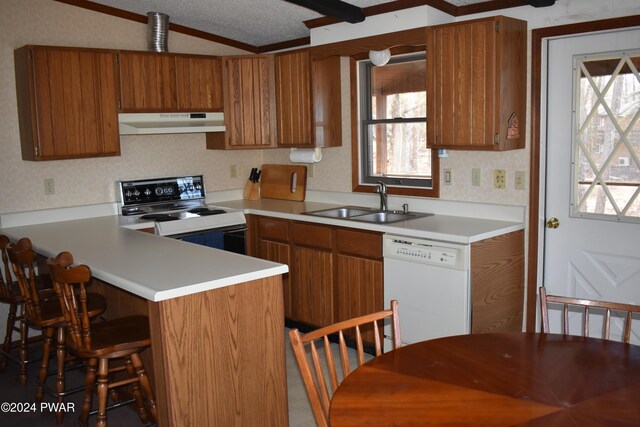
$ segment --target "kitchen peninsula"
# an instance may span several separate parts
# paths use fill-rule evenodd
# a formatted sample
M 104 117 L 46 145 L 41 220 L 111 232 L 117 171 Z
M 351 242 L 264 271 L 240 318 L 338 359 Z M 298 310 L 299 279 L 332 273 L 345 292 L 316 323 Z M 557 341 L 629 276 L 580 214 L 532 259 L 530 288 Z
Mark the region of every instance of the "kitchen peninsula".
M 108 306 L 107 317 L 117 317 L 132 313 L 148 315 L 152 337 L 151 354 L 142 354 L 158 399 L 159 426 L 208 425 L 263 425 L 284 426 L 288 425 L 282 285 L 281 275 L 289 270 L 287 266 L 149 234 L 121 227 L 121 216 L 104 216 L 94 218 L 6 228 L 0 231 L 13 240 L 28 236 L 39 254 L 49 257 L 66 250 L 73 254 L 76 262 L 89 265 L 97 282 L 92 287 L 107 298 Z

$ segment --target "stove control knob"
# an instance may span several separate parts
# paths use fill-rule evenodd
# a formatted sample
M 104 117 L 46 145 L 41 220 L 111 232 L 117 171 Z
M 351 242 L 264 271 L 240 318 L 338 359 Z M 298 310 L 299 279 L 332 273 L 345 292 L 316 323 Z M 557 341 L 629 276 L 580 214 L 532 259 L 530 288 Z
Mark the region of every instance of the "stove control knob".
M 141 194 L 139 190 L 136 189 L 133 193 L 135 197 L 136 195 L 136 197 L 139 196 Z
M 193 191 L 194 189 L 194 188 L 193 184 L 191 184 L 189 186 L 188 185 L 189 191 Z
M 198 182 L 195 186 L 195 188 L 198 192 L 199 191 L 202 189 L 202 185 L 199 183 Z
M 125 194 L 126 197 L 130 197 L 132 196 L 132 192 L 129 190 L 127 190 Z
M 151 191 L 149 188 L 146 188 L 144 192 L 144 193 L 146 196 L 150 196 L 152 192 Z
M 155 192 L 155 193 L 157 196 L 161 196 L 163 193 L 163 189 L 160 187 L 156 187 Z

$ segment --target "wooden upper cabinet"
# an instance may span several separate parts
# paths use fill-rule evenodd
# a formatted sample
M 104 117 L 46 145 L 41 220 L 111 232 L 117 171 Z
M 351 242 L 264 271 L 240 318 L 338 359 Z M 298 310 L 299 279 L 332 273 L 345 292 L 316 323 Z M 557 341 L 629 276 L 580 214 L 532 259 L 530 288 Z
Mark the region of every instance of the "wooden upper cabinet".
M 207 149 L 233 149 L 266 148 L 275 147 L 276 139 L 276 120 L 274 68 L 274 60 L 273 55 L 252 55 L 244 56 L 224 57 L 222 65 L 224 110 L 226 133 L 207 133 Z
M 525 21 L 499 16 L 495 17 L 429 27 L 426 31 L 427 49 L 427 139 L 428 147 L 471 150 L 505 150 L 525 148 L 526 54 L 527 25 Z
M 308 50 L 289 52 L 275 55 L 277 127 L 277 147 L 310 147 L 314 145 L 312 134 L 311 82 L 310 63 Z
M 339 56 L 333 56 L 320 59 L 312 59 L 311 68 L 313 111 L 313 134 L 315 147 L 336 147 L 342 145 L 342 114 L 341 91 L 341 65 Z
M 121 112 L 143 112 L 176 111 L 178 106 L 176 91 L 176 85 L 175 56 L 171 54 L 147 52 L 121 51 L 119 55 L 120 78 L 121 84 Z
M 120 155 L 117 112 L 118 76 L 115 51 L 41 46 L 25 46 L 15 51 L 16 85 L 23 160 L 48 160 Z
M 178 110 L 183 111 L 223 111 L 222 79 L 222 62 L 220 58 L 216 57 L 184 55 L 176 55 L 175 60 L 176 66 L 177 96 Z
M 301 148 L 342 146 L 341 88 L 340 59 L 338 56 L 310 60 L 309 50 L 280 53 L 275 56 L 276 80 L 276 95 L 278 134 L 278 147 L 297 147 Z

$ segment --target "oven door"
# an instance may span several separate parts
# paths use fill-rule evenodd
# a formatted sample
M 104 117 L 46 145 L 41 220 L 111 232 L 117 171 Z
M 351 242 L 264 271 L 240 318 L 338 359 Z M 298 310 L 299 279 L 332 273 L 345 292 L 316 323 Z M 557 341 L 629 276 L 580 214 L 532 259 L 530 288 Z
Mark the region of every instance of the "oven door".
M 168 237 L 213 248 L 220 249 L 241 254 L 246 254 L 246 225 L 240 225 L 211 229 L 198 231 L 187 233 L 168 236 Z

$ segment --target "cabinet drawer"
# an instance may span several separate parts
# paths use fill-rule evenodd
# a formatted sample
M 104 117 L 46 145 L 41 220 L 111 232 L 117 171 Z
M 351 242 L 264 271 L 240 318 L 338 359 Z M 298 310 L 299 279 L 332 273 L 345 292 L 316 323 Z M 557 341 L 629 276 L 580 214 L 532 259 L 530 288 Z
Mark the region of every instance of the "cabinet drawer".
M 382 241 L 380 233 L 365 232 L 345 229 L 337 229 L 337 248 L 340 253 L 349 254 L 361 257 L 380 259 L 382 258 Z
M 262 239 L 285 242 L 290 242 L 291 239 L 289 229 L 289 221 L 280 219 L 260 217 L 258 220 L 258 236 Z
M 332 228 L 304 223 L 294 223 L 293 230 L 293 236 L 294 244 L 298 244 L 316 248 L 331 250 L 333 246 L 332 243 Z

